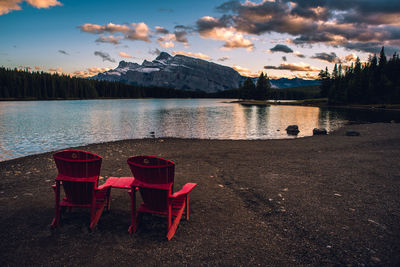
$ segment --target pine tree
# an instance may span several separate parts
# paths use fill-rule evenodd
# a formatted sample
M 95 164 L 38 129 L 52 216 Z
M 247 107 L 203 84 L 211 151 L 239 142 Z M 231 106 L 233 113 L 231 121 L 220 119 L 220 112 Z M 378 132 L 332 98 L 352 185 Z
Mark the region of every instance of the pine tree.
M 268 78 L 266 74 L 265 77 L 263 72 L 261 72 L 256 84 L 255 94 L 253 98 L 257 100 L 265 100 L 269 98 L 270 90 L 270 83 Z
M 239 98 L 244 99 L 251 99 L 255 91 L 255 86 L 252 79 L 249 76 L 245 81 L 243 85 L 240 89 L 239 92 Z

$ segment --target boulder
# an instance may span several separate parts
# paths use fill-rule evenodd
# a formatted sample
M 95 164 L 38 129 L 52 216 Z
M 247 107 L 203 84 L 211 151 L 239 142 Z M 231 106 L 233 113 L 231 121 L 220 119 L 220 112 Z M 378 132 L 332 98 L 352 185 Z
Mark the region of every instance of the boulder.
M 327 135 L 327 130 L 324 128 L 314 128 L 313 131 L 313 135 Z
M 300 132 L 298 128 L 298 125 L 290 125 L 286 128 L 287 134 L 292 135 L 296 135 Z
M 360 133 L 354 130 L 347 130 L 346 132 L 346 136 L 360 136 Z

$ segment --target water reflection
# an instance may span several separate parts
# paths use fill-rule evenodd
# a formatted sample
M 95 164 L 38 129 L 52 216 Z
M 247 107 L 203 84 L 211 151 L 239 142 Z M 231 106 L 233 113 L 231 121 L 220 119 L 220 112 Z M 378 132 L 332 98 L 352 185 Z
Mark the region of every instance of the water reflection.
M 372 112 L 366 112 L 332 109 L 323 109 L 312 107 L 284 106 L 271 106 L 265 107 L 223 103 L 222 100 L 208 99 L 137 99 L 135 100 L 96 100 L 60 101 L 0 102 L 0 161 L 27 155 L 69 147 L 93 143 L 135 138 L 158 137 L 171 137 L 213 139 L 261 139 L 294 138 L 293 136 L 288 136 L 285 130 L 288 125 L 297 124 L 300 130 L 299 137 L 312 135 L 313 128 L 323 127 L 330 131 L 335 130 L 348 120 L 365 121 L 389 121 L 393 119 L 398 120 L 398 114 Z

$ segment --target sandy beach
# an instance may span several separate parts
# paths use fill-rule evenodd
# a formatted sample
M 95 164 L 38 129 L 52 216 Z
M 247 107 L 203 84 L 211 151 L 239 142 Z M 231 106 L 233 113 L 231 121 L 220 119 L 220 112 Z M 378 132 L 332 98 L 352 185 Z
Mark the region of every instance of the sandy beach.
M 54 195 L 51 188 L 57 173 L 51 153 L 29 156 L 0 163 L 0 266 L 40 265 L 45 266 L 64 266 L 191 265 L 272 265 L 400 265 L 400 123 L 380 123 L 376 124 L 349 125 L 329 135 L 284 140 L 242 141 L 220 140 L 160 139 L 128 140 L 84 146 L 78 148 L 95 153 L 103 157 L 101 184 L 110 176 L 132 176 L 125 160 L 132 155 L 145 154 L 163 157 L 176 162 L 175 189 L 188 182 L 199 183 L 191 194 L 190 221 L 182 220 L 173 239 L 168 242 L 165 237 L 165 219 L 149 215 L 144 217 L 136 235 L 129 236 L 127 229 L 130 223 L 130 198 L 125 190 L 112 189 L 111 210 L 104 212 L 96 229 L 88 232 L 88 213 L 85 209 L 64 215 L 61 227 L 51 231 L 50 224 L 54 215 Z M 344 136 L 347 129 L 359 131 L 361 136 Z

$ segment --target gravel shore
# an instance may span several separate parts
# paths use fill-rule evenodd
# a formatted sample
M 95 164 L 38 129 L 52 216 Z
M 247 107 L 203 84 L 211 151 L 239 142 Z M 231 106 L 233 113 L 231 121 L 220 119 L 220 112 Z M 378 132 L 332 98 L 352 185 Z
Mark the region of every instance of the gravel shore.
M 54 215 L 54 196 L 51 186 L 57 173 L 51 153 L 30 156 L 0 163 L 0 266 L 22 266 L 27 265 L 60 266 L 163 265 L 273 265 L 400 265 L 400 123 L 379 123 L 375 124 L 349 125 L 329 135 L 283 140 L 242 141 L 220 140 L 159 139 L 129 140 L 90 145 L 78 148 L 95 153 L 103 157 L 101 184 L 110 176 L 132 176 L 125 160 L 132 155 L 145 154 L 163 157 L 176 162 L 175 189 L 188 182 L 199 183 L 191 194 L 191 221 L 182 220 L 173 239 L 168 242 L 165 237 L 166 220 L 162 217 L 144 216 L 138 232 L 130 237 L 127 231 L 130 221 L 130 198 L 125 190 L 112 189 L 112 210 L 103 213 L 96 230 L 88 232 L 88 213 L 84 210 L 66 214 L 58 230 L 51 230 L 50 224 Z M 360 132 L 361 136 L 344 136 L 348 128 Z

